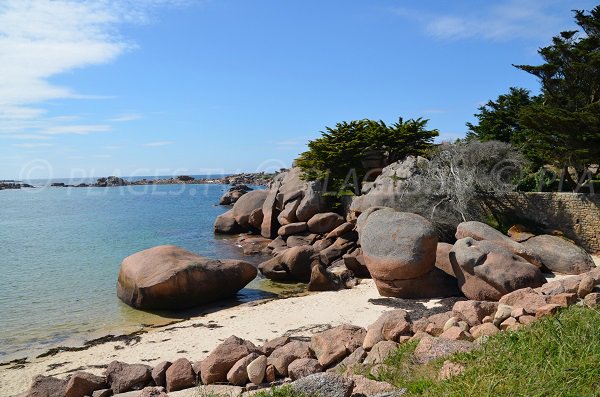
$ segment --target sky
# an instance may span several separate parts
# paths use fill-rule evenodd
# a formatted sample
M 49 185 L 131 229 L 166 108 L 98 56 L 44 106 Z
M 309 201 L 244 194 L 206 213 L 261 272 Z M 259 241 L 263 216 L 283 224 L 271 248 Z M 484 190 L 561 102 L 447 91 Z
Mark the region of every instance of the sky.
M 537 79 L 514 68 L 511 64 L 540 64 L 538 49 L 550 43 L 552 36 L 563 30 L 574 29 L 572 9 L 589 10 L 598 4 L 587 0 L 497 0 L 493 1 L 391 0 L 0 0 L 0 179 L 154 175 L 207 174 L 271 171 L 288 166 L 325 127 L 337 122 L 366 118 L 395 122 L 399 117 L 430 119 L 428 127 L 440 130 L 440 140 L 451 140 L 465 136 L 465 122 L 473 122 L 477 107 L 518 85 L 539 92 Z

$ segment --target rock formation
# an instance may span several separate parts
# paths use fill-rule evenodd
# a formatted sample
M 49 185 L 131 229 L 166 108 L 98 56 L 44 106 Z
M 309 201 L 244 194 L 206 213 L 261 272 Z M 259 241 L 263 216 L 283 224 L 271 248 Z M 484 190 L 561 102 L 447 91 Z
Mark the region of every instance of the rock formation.
M 257 271 L 255 267 L 247 262 L 236 260 L 216 260 L 205 258 L 175 246 L 160 246 L 142 251 L 125 258 L 121 265 L 117 285 L 117 295 L 124 302 L 134 307 L 142 309 L 181 309 L 195 306 L 224 298 L 233 295 L 256 277 Z

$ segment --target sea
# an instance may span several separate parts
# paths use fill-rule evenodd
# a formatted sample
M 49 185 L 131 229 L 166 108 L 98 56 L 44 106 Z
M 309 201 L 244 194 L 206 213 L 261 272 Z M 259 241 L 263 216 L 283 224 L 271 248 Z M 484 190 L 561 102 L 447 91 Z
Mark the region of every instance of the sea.
M 256 264 L 266 258 L 244 256 L 233 237 L 220 237 L 213 234 L 214 219 L 229 208 L 218 205 L 219 198 L 231 186 L 218 184 L 155 185 L 96 188 L 48 187 L 51 182 L 71 183 L 67 180 L 39 181 L 26 181 L 37 188 L 0 191 L 0 363 L 37 355 L 57 346 L 76 346 L 88 340 L 106 335 L 132 332 L 146 327 L 164 324 L 189 317 L 190 312 L 147 312 L 134 309 L 124 304 L 117 298 L 115 288 L 120 264 L 125 257 L 144 249 L 163 244 L 177 245 L 203 256 L 222 259 L 239 258 Z M 286 291 L 287 286 L 275 284 L 259 276 L 226 304 L 234 304 L 270 297 Z

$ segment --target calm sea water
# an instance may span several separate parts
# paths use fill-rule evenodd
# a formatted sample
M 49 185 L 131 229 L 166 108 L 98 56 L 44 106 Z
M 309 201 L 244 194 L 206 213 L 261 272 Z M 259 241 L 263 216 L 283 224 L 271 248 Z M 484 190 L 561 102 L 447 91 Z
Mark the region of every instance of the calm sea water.
M 178 317 L 163 313 L 152 314 L 132 309 L 119 301 L 114 290 L 121 260 L 140 250 L 163 244 L 174 244 L 210 258 L 241 258 L 241 252 L 230 239 L 217 239 L 213 233 L 214 218 L 227 210 L 215 204 L 228 186 L 221 185 L 163 185 L 110 188 L 60 188 L 5 190 L 0 192 L 0 362 L 36 354 L 45 349 L 95 335 L 100 335 L 117 330 L 131 330 L 143 324 L 158 324 Z M 248 301 L 266 296 L 262 283 L 267 282 L 259 278 L 240 292 L 236 298 Z

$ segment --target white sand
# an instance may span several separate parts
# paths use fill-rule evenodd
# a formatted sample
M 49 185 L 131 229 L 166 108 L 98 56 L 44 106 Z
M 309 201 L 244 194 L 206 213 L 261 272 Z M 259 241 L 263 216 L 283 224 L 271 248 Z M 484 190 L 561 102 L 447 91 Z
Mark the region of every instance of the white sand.
M 374 322 L 382 312 L 392 309 L 388 306 L 369 303 L 370 298 L 380 298 L 372 280 L 364 280 L 361 284 L 350 290 L 315 293 L 300 297 L 268 301 L 262 304 L 248 304 L 225 309 L 173 325 L 152 330 L 146 334 L 142 334 L 139 342 L 126 346 L 125 342 L 110 342 L 94 346 L 84 351 L 72 352 L 63 352 L 51 357 L 33 359 L 21 369 L 10 369 L 6 366 L 0 367 L 0 396 L 5 397 L 18 395 L 28 389 L 34 376 L 40 374 L 65 377 L 77 368 L 101 375 L 103 369 L 90 366 L 107 364 L 114 360 L 152 365 L 162 361 L 185 357 L 193 361 L 202 359 L 223 340 L 232 335 L 247 339 L 259 345 L 265 341 L 282 335 L 295 336 L 309 336 L 328 327 L 348 323 L 365 327 Z M 218 324 L 216 328 L 208 328 L 203 325 L 213 324 Z M 427 301 L 428 308 L 435 304 L 435 300 Z M 54 369 L 50 366 L 63 364 Z

